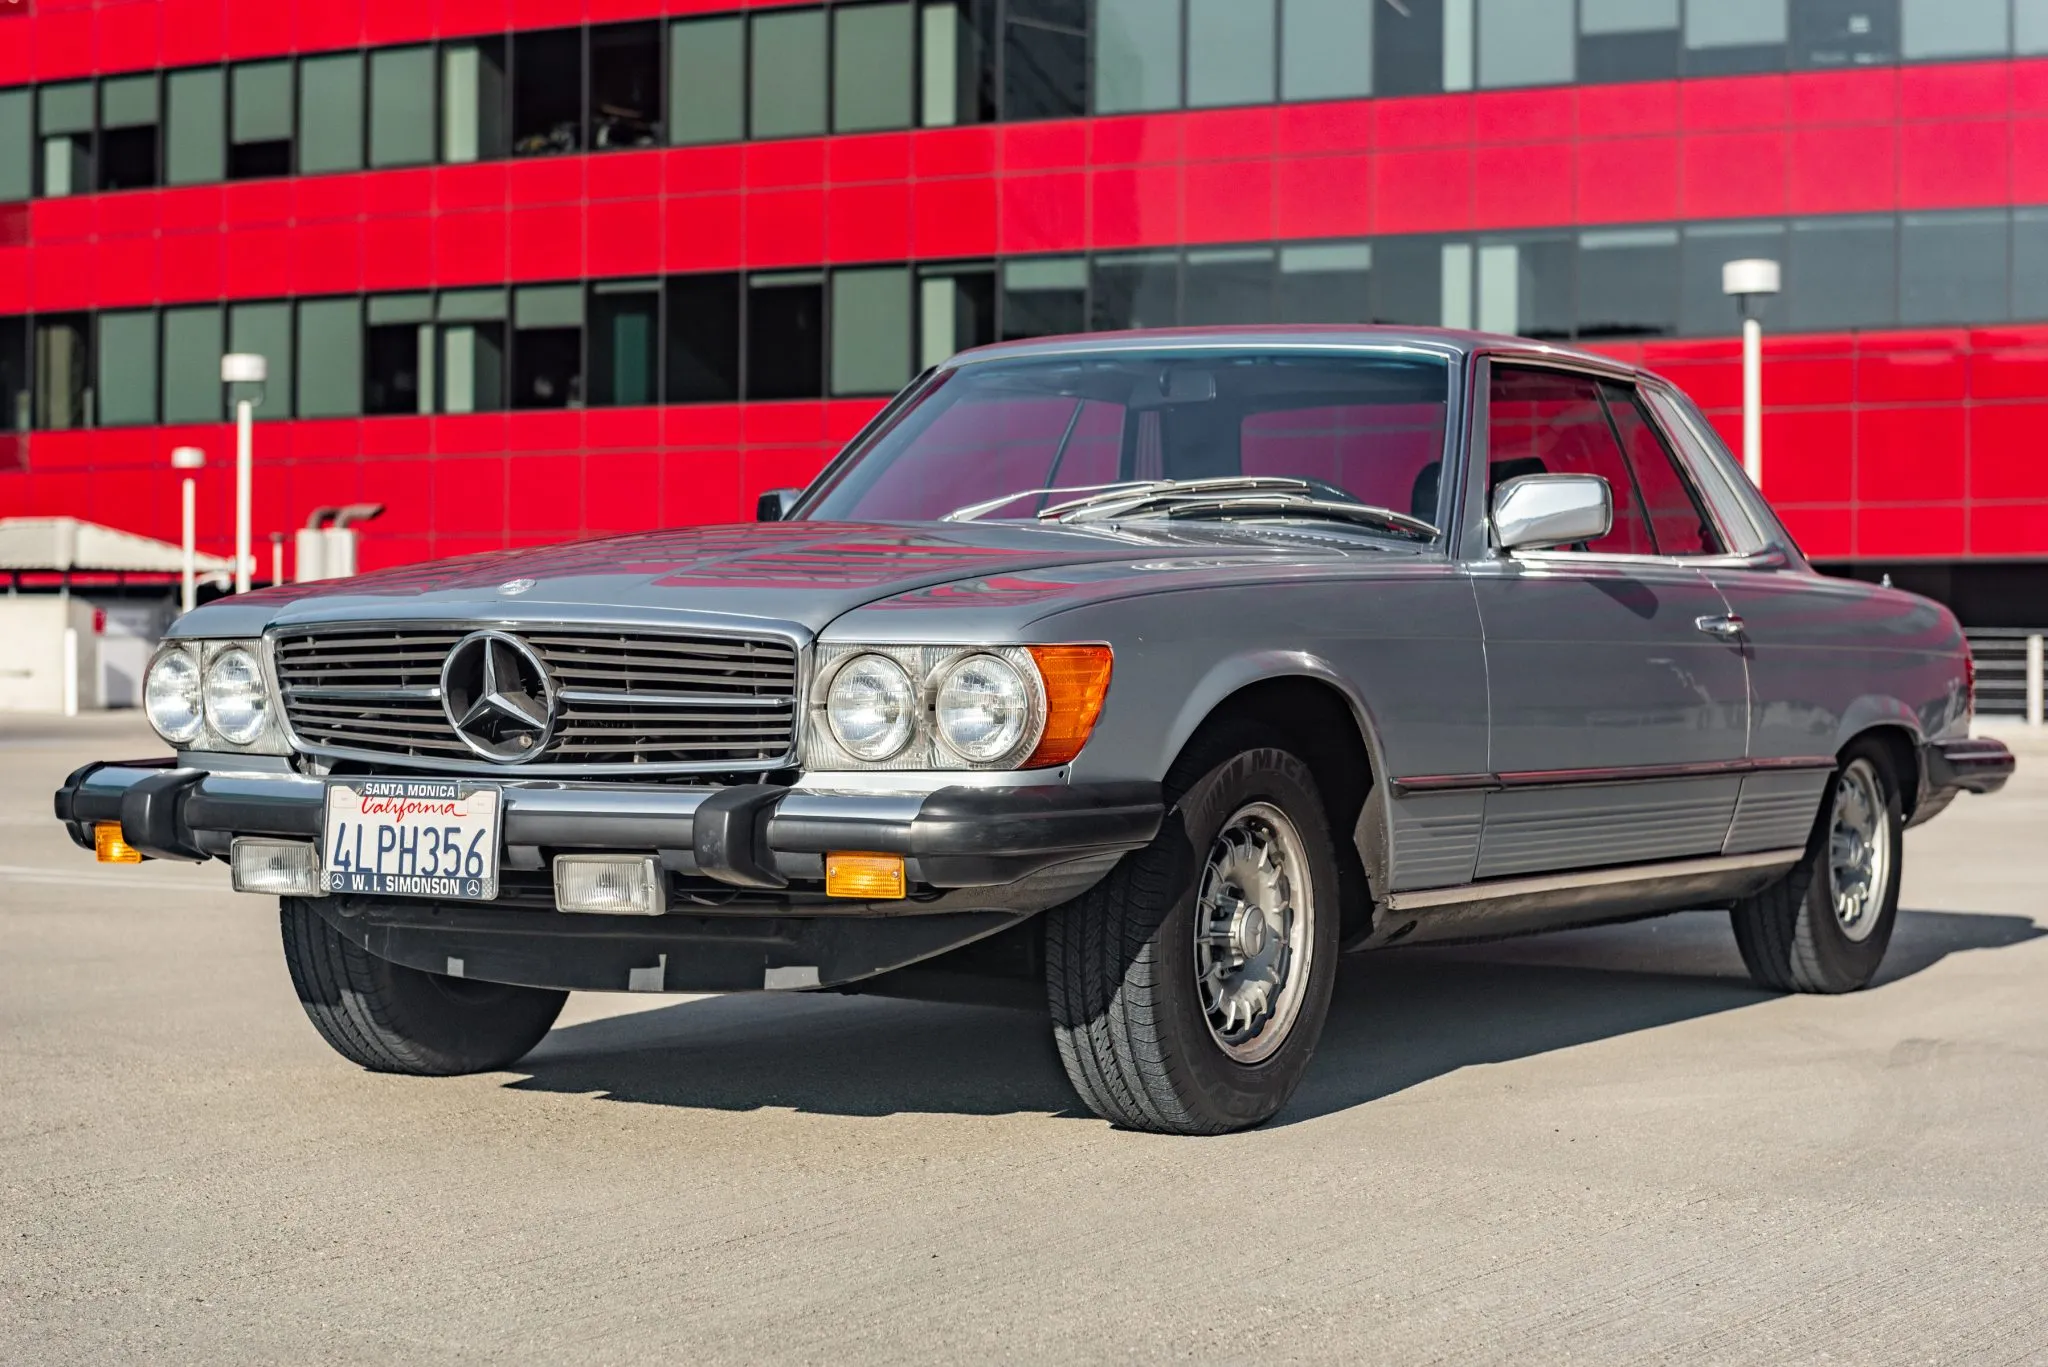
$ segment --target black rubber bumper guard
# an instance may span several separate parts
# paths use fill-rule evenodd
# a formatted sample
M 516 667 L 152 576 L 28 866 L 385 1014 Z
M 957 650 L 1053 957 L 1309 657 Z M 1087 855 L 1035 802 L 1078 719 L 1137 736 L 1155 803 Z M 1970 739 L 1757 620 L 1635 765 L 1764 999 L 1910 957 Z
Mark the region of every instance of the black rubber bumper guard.
M 1960 791 L 1981 794 L 1996 792 L 2003 787 L 2016 769 L 2016 759 L 2005 742 L 1994 738 L 1976 737 L 1929 742 L 1922 748 L 1928 789 L 1935 791 Z
M 659 850 L 666 866 L 742 888 L 777 889 L 796 879 L 822 879 L 824 854 L 841 850 L 898 854 L 913 862 L 913 878 L 936 888 L 1001 885 L 1073 859 L 1140 848 L 1156 835 L 1163 813 L 1159 788 L 1150 782 L 947 788 L 924 794 L 830 793 L 760 784 L 696 789 L 507 782 L 502 838 L 510 849 Z M 237 834 L 320 840 L 326 788 L 322 780 L 290 773 L 212 773 L 161 760 L 90 764 L 72 774 L 54 796 L 55 813 L 81 847 L 92 848 L 94 825 L 118 821 L 126 841 L 149 858 L 196 861 L 222 855 Z

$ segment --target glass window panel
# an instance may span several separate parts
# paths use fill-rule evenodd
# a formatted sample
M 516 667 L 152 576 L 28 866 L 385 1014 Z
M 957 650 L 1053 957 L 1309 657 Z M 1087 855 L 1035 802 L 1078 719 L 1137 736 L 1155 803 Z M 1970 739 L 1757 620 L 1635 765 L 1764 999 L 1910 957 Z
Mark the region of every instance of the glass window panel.
M 1722 269 L 1730 261 L 1752 259 L 1786 262 L 1788 250 L 1786 230 L 1782 223 L 1699 224 L 1683 229 L 1680 293 L 1680 333 L 1691 336 L 1727 335 L 1740 331 L 1740 315 L 1736 301 L 1722 290 Z M 1783 319 L 1783 295 L 1753 299 L 1751 306 L 1767 330 L 1775 329 Z
M 603 282 L 593 286 L 589 302 L 590 402 L 594 405 L 648 405 L 658 401 L 659 285 L 652 281 L 640 282 Z
M 442 161 L 464 163 L 504 156 L 510 148 L 506 134 L 506 88 L 503 41 L 489 40 L 478 42 L 449 44 L 442 47 L 441 122 Z
M 662 139 L 662 70 L 661 27 L 655 23 L 605 25 L 590 30 L 590 84 L 588 118 L 593 150 L 656 146 Z
M 452 414 L 498 411 L 505 407 L 505 327 L 501 322 L 469 322 L 441 325 L 437 346 L 427 366 L 433 373 L 422 381 L 422 392 L 431 393 L 438 388 L 439 411 Z
M 740 395 L 740 279 L 735 273 L 672 277 L 666 284 L 667 334 L 666 401 L 673 402 L 735 401 Z
M 294 371 L 291 341 L 291 305 L 282 302 L 253 304 L 234 304 L 229 307 L 229 348 L 232 352 L 261 354 L 267 360 L 267 377 L 262 400 L 254 412 L 257 420 L 277 420 L 291 417 L 294 393 Z M 218 365 L 216 360 L 215 377 L 218 384 Z
M 41 317 L 34 320 L 34 426 L 47 430 L 69 430 L 86 426 L 91 422 L 92 392 L 91 359 L 87 350 L 88 315 Z
M 301 59 L 300 69 L 300 125 L 299 171 L 306 174 L 357 170 L 363 166 L 363 64 L 359 53 L 342 53 Z
M 1666 336 L 1677 331 L 1680 307 L 1679 232 L 1674 228 L 1591 231 L 1581 234 L 1578 267 L 1578 336 L 1586 337 Z
M 0 431 L 27 431 L 31 425 L 32 407 L 29 389 L 28 338 L 28 320 L 23 317 L 0 318 Z
M 518 287 L 514 292 L 513 315 L 517 329 L 556 327 L 581 327 L 583 320 L 584 296 L 581 286 L 571 284 Z
M 93 83 L 88 80 L 41 86 L 37 93 L 40 132 L 45 136 L 61 133 L 91 133 L 94 125 L 93 106 Z
M 2013 0 L 2013 48 L 2016 54 L 2025 55 L 2048 53 L 2048 0 Z
M 367 302 L 364 336 L 363 411 L 373 415 L 426 413 L 433 410 L 431 366 L 435 350 L 432 295 L 423 293 L 372 297 Z
M 2009 23 L 2009 0 L 1902 0 L 1901 52 L 1908 59 L 1935 59 L 2006 54 L 2010 46 Z
M 416 323 L 430 321 L 434 316 L 433 295 L 422 293 L 371 296 L 367 302 L 367 320 L 371 325 L 404 323 Z
M 918 303 L 919 369 L 940 364 L 962 350 L 991 343 L 996 340 L 995 270 L 990 267 L 928 267 L 920 274 Z
M 1566 83 L 1573 79 L 1576 43 L 1574 29 L 1575 0 L 1480 0 L 1478 15 L 1478 85 L 1490 88 Z
M 173 185 L 210 183 L 222 180 L 225 174 L 225 74 L 220 68 L 173 71 L 165 78 L 168 125 L 166 148 L 166 183 Z
M 2048 209 L 2020 209 L 2014 211 L 2012 317 L 2032 321 L 2048 320 Z
M 1729 74 L 1783 69 L 1788 31 L 1787 0 L 1712 0 L 1708 3 L 1694 3 L 1686 6 L 1686 44 L 1685 67 L 1688 74 Z
M 2007 274 L 2010 221 L 2006 212 L 1905 215 L 1900 232 L 1900 320 L 1906 324 L 1991 322 L 2005 319 L 2009 295 Z
M 1180 0 L 1097 0 L 1094 63 L 1095 112 L 1104 113 L 1167 109 L 1180 105 L 1182 45 Z
M 232 67 L 232 141 L 236 143 L 256 143 L 290 138 L 292 134 L 292 74 L 290 61 L 265 61 Z
M 1562 373 L 1497 365 L 1492 370 L 1487 418 L 1489 488 L 1522 475 L 1553 473 L 1593 474 L 1606 479 L 1614 502 L 1614 522 L 1608 535 L 1582 547 L 1600 553 L 1654 554 L 1655 545 L 1626 464 L 1603 405 L 1598 384 L 1590 378 Z
M 1360 97 L 1372 94 L 1374 16 L 1381 7 L 1349 0 L 1281 0 L 1281 98 L 1291 101 Z
M 1444 243 L 1435 238 L 1399 236 L 1371 244 L 1372 322 L 1424 326 L 1470 326 L 1469 304 L 1462 318 L 1445 319 L 1443 304 Z M 1463 271 L 1465 289 L 1469 294 L 1470 266 L 1467 258 Z
M 1084 257 L 1061 257 L 1011 261 L 1002 265 L 1001 335 L 1006 340 L 1084 332 L 1088 326 L 1087 311 L 1088 266 Z
M 1271 103 L 1275 97 L 1276 0 L 1188 0 L 1187 104 L 1198 107 Z
M 751 399 L 818 398 L 824 394 L 823 275 L 817 271 L 755 275 L 747 281 L 747 397 Z
M 751 137 L 766 138 L 818 134 L 827 130 L 827 15 L 822 9 L 756 14 L 752 20 Z
M 305 300 L 298 305 L 297 368 L 298 378 L 297 413 L 300 418 L 352 417 L 361 411 L 363 388 L 363 339 L 360 300 L 352 298 Z
M 1539 338 L 1570 337 L 1575 323 L 1574 297 L 1575 243 L 1563 235 L 1510 242 L 1493 241 L 1481 244 L 1476 253 L 1476 326 L 1483 331 Z
M 1270 249 L 1196 250 L 1188 252 L 1183 285 L 1182 323 L 1192 326 L 1271 323 L 1275 315 L 1275 252 Z
M 1274 318 L 1286 323 L 1370 323 L 1373 319 L 1372 297 L 1374 245 L 1362 242 L 1285 247 L 1279 251 Z
M 162 357 L 163 421 L 169 424 L 219 421 L 223 413 L 223 387 L 220 380 L 220 361 L 225 349 L 221 310 L 215 305 L 164 309 Z
M 1585 83 L 1667 78 L 1677 75 L 1679 67 L 1680 0 L 1581 0 L 1577 79 Z
M 1003 117 L 1015 120 L 1069 117 L 1086 113 L 1088 54 L 1088 0 L 1006 0 L 1002 63 Z
M 1373 90 L 1377 95 L 1388 96 L 1430 93 L 1444 89 L 1446 11 L 1444 0 L 1408 0 L 1404 7 L 1374 6 Z
M 745 20 L 739 17 L 675 21 L 669 28 L 668 120 L 670 141 L 679 145 L 736 141 L 745 137 Z
M 33 95 L 28 89 L 0 90 L 0 202 L 27 200 L 33 193 Z
M 833 127 L 842 133 L 909 127 L 916 83 L 913 73 L 913 7 L 909 2 L 836 7 L 833 12 Z
M 1443 0 L 1443 88 L 1447 91 L 1471 90 L 1473 84 L 1475 37 L 1474 0 Z
M 159 116 L 157 77 L 153 74 L 105 78 L 101 84 L 101 129 L 120 128 L 157 124 Z
M 1899 49 L 1899 0 L 1792 0 L 1791 59 L 1795 67 L 1835 68 L 1897 62 Z
M 1094 331 L 1170 327 L 1177 325 L 1179 256 L 1172 251 L 1095 257 L 1091 274 L 1092 292 L 1089 328 Z
M 435 159 L 435 52 L 430 46 L 375 50 L 370 58 L 369 127 L 369 162 L 375 167 L 427 164 Z
M 1792 224 L 1790 259 L 1785 279 L 1790 325 L 1796 329 L 1842 328 L 1886 325 L 1896 321 L 1897 233 L 1895 220 L 1888 217 L 1808 219 Z
M 835 395 L 890 394 L 901 388 L 911 377 L 911 338 L 910 278 L 908 268 L 889 268 L 834 271 L 831 278 L 831 392 Z
M 96 399 L 100 426 L 148 424 L 156 421 L 158 375 L 157 320 L 153 311 L 103 313 L 99 316 Z
M 999 0 L 924 0 L 921 6 L 920 122 L 926 127 L 988 122 L 996 117 L 995 61 Z
M 513 408 L 561 408 L 581 405 L 583 399 L 582 340 L 585 295 L 581 285 L 522 286 L 513 291 Z
M 577 152 L 583 145 L 583 32 L 577 28 L 516 33 L 512 40 L 511 153 L 516 156 L 556 155 Z
M 60 197 L 89 192 L 93 186 L 92 139 L 90 134 L 53 134 L 42 138 L 41 174 L 41 194 L 51 197 Z
M 1632 386 L 1605 381 L 1601 387 L 1605 396 L 1659 555 L 1716 555 L 1725 549 L 1700 499 L 1636 397 Z
M 503 288 L 475 289 L 442 291 L 438 298 L 437 315 L 442 322 L 497 321 L 508 317 L 507 294 Z

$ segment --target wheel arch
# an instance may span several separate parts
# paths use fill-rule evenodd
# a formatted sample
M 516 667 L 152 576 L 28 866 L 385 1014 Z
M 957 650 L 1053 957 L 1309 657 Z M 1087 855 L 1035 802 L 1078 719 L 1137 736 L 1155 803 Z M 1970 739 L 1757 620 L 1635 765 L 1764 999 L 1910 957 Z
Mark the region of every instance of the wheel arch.
M 1867 743 L 1880 747 L 1892 765 L 1899 790 L 1903 817 L 1910 821 L 1914 815 L 1922 792 L 1922 769 L 1919 732 L 1912 727 L 1896 720 L 1869 725 L 1849 736 L 1837 751 L 1838 759 L 1859 744 Z

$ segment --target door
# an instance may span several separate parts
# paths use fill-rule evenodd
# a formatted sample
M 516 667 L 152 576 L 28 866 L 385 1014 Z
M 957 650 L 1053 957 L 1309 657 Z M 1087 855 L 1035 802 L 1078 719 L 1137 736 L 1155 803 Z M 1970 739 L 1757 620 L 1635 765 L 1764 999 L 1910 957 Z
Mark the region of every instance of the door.
M 1488 660 L 1491 786 L 1483 818 L 1478 877 L 1489 878 L 1716 854 L 1722 850 L 1740 791 L 1749 717 L 1747 678 L 1740 642 L 1730 638 L 1728 605 L 1695 561 L 1722 551 L 1713 526 L 1644 418 L 1629 387 L 1583 373 L 1495 361 L 1489 368 L 1485 420 L 1487 490 L 1506 478 L 1535 473 L 1595 473 L 1608 481 L 1616 510 L 1611 532 L 1594 543 L 1476 559 L 1471 565 Z

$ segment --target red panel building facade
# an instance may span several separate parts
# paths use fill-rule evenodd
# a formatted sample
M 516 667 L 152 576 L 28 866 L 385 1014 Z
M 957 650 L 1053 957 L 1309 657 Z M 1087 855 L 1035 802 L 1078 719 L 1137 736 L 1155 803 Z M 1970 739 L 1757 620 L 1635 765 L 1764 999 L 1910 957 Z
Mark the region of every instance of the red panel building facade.
M 32 0 L 0 9 L 0 512 L 71 515 L 175 539 L 174 446 L 201 446 L 204 548 L 229 549 L 232 435 L 212 368 L 225 348 L 272 357 L 258 430 L 257 531 L 288 530 L 321 504 L 386 503 L 361 545 L 365 566 L 749 514 L 759 491 L 801 483 L 920 366 L 977 341 L 1094 328 L 1239 321 L 1376 321 L 1485 327 L 1572 340 L 1641 361 L 1682 383 L 1733 440 L 1740 424 L 1735 308 L 1717 290 L 1723 260 L 1768 255 L 1786 263 L 1786 291 L 1766 312 L 1765 489 L 1815 559 L 1928 587 L 1989 624 L 2022 619 L 2048 535 L 2048 0 L 1159 0 L 850 0 L 828 6 L 709 0 Z

